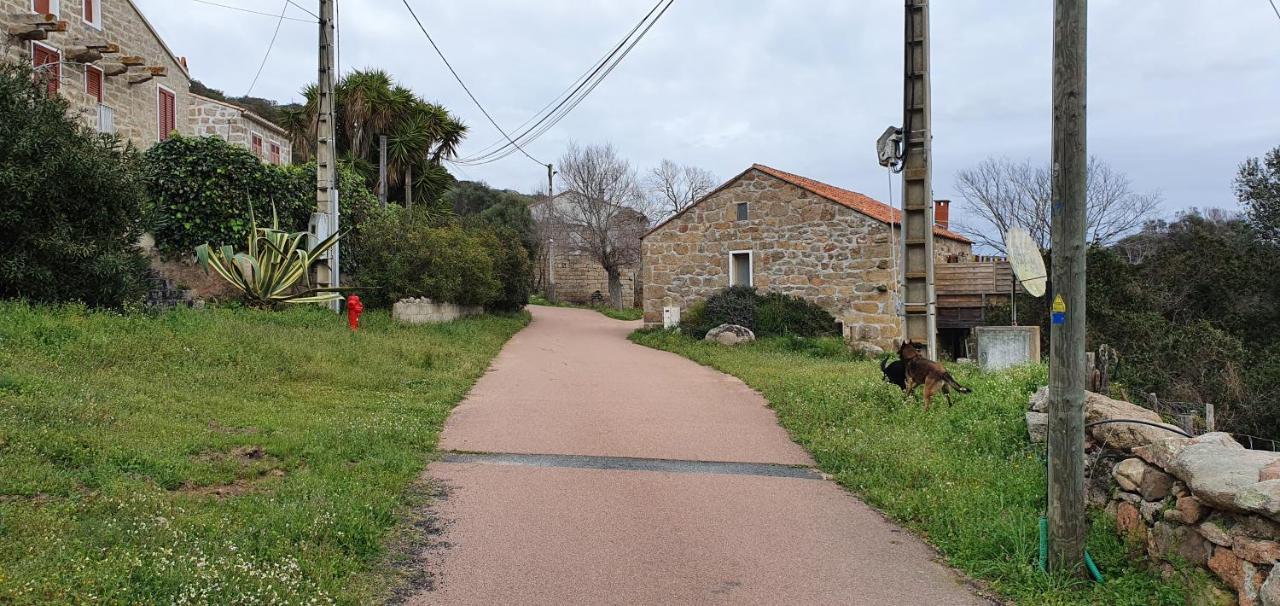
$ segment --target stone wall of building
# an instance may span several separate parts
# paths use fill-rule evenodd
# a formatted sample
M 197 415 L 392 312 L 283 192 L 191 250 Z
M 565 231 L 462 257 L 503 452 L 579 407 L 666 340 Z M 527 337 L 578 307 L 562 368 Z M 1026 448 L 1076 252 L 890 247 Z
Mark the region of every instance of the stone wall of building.
M 130 0 L 97 0 L 102 12 L 96 25 L 83 20 L 83 0 L 59 0 L 59 19 L 68 22 L 67 32 L 49 32 L 47 40 L 33 42 L 17 40 L 1 32 L 4 60 L 31 63 L 32 44 L 39 44 L 61 52 L 80 39 L 118 44 L 119 54 L 106 54 L 92 65 L 101 65 L 118 61 L 125 56 L 138 56 L 144 59 L 145 65 L 165 67 L 168 75 L 135 84 L 129 84 L 129 77 L 145 73 L 145 67 L 132 67 L 125 74 L 103 77 L 103 103 L 113 115 L 114 131 L 144 150 L 160 140 L 159 111 L 159 90 L 163 87 L 174 94 L 176 131 L 191 135 L 192 126 L 186 115 L 190 102 L 190 76 Z M 85 64 L 75 63 L 63 53 L 59 93 L 69 101 L 72 110 L 93 128 L 99 125 L 99 109 L 97 100 L 86 93 Z M 0 18 L 5 26 L 14 23 L 13 15 L 32 13 L 31 0 L 0 0 Z
M 601 266 L 585 254 L 559 252 L 554 255 L 552 272 L 555 282 L 554 293 L 557 300 L 580 304 L 590 304 L 593 293 L 598 291 L 607 303 L 609 299 L 609 294 L 607 274 Z M 622 271 L 621 279 L 622 287 L 622 307 L 627 308 L 635 306 L 635 280 L 637 272 L 635 268 L 625 267 Z
M 779 292 L 812 300 L 833 314 L 845 326 L 846 338 L 888 349 L 901 334 L 891 295 L 897 289 L 889 225 L 754 169 L 650 234 L 643 239 L 643 295 L 646 326 L 661 326 L 664 306 L 685 308 L 729 286 L 730 252 L 752 251 L 754 286 L 761 291 Z M 936 252 L 939 256 L 968 250 L 968 245 L 937 237 Z M 748 202 L 748 219 L 736 220 L 737 203 Z
M 254 152 L 252 138 L 255 134 L 262 140 L 262 148 L 259 157 L 263 162 L 282 164 L 290 164 L 292 160 L 292 149 L 290 140 L 281 128 L 236 105 L 192 94 L 192 105 L 188 108 L 193 131 L 197 136 L 215 136 Z M 279 150 L 278 163 L 271 155 L 271 145 L 276 145 Z

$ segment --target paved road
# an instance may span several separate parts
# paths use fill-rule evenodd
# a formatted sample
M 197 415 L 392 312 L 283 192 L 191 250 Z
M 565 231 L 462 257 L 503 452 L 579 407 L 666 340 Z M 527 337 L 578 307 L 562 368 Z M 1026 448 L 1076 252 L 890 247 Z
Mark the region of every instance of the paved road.
M 410 604 L 733 604 L 986 605 L 918 539 L 897 527 L 809 468 L 813 461 L 782 431 L 764 399 L 737 380 L 674 355 L 631 344 L 625 336 L 639 324 L 612 320 L 592 311 L 533 306 L 534 323 L 513 338 L 447 423 L 440 447 L 450 453 L 426 472 L 445 487 L 447 495 L 433 507 L 443 526 L 442 547 L 429 558 L 435 588 L 412 597 Z

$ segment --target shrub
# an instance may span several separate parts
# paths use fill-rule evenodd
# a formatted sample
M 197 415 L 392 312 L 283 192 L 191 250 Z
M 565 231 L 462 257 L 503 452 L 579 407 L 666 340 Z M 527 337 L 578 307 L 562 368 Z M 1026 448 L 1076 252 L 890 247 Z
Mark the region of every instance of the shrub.
M 147 262 L 135 245 L 142 232 L 147 198 L 136 171 L 136 153 L 116 137 L 96 134 L 67 113 L 67 103 L 60 98 L 49 98 L 33 84 L 31 71 L 24 67 L 0 63 L 0 202 L 0 298 L 23 298 L 40 302 L 79 301 L 94 307 L 118 307 L 140 300 L 146 290 Z
M 749 328 L 759 337 L 791 336 L 806 337 L 837 336 L 834 317 L 818 305 L 804 299 L 780 293 L 758 294 L 752 287 L 729 287 L 714 294 L 703 302 L 694 303 L 682 316 L 681 331 L 700 339 L 711 329 L 721 324 L 736 324 Z
M 268 218 L 275 210 L 285 231 L 305 230 L 315 206 L 314 171 L 309 181 L 304 170 L 264 164 L 248 150 L 214 137 L 190 137 L 174 136 L 146 151 L 143 173 L 147 189 L 156 207 L 152 228 L 158 250 L 168 257 L 186 257 L 200 244 L 222 245 L 244 240 L 251 228 L 250 214 Z
M 489 242 L 487 246 L 493 253 L 495 276 L 502 286 L 500 295 L 488 305 L 491 309 L 508 312 L 518 311 L 528 304 L 532 289 L 533 267 L 529 257 L 517 234 L 509 230 L 490 230 L 487 234 Z
M 467 305 L 492 305 L 503 296 L 503 285 L 497 277 L 493 247 L 495 238 L 491 234 L 467 230 L 457 226 L 436 226 L 422 213 L 391 207 L 389 212 L 377 215 L 363 226 L 365 254 L 362 264 L 360 285 L 369 289 L 361 295 L 372 306 L 387 306 L 400 299 L 410 297 L 426 297 L 438 301 Z

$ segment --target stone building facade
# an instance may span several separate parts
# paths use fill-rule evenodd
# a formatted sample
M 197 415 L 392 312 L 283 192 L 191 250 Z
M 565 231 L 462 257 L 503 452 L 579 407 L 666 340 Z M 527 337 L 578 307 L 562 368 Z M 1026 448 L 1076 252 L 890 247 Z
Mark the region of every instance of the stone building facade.
M 572 208 L 560 208 L 558 212 L 552 210 L 544 198 L 531 205 L 531 211 L 538 228 L 542 246 L 537 260 L 538 272 L 535 289 L 542 294 L 554 296 L 556 300 L 579 304 L 590 304 L 594 293 L 599 292 L 606 303 L 609 298 L 608 276 L 602 265 L 577 245 L 583 238 L 560 218 L 573 212 Z M 620 213 L 626 223 L 614 232 L 617 237 L 628 240 L 619 243 L 619 247 L 633 251 L 631 256 L 638 256 L 639 238 L 647 226 L 648 220 L 637 212 Z M 640 263 L 628 263 L 620 267 L 621 307 L 628 308 L 637 307 L 636 287 Z M 558 204 L 564 194 L 558 194 L 551 204 Z
M 50 74 L 50 88 L 68 100 L 72 110 L 99 132 L 115 132 L 144 150 L 176 131 L 185 135 L 193 133 L 187 110 L 190 104 L 190 77 L 185 61 L 172 52 L 131 0 L 0 0 L 0 23 L 4 28 L 1 55 L 5 60 L 33 65 L 43 74 Z
M 198 136 L 215 136 L 249 150 L 266 163 L 281 165 L 291 164 L 292 146 L 286 131 L 262 117 L 237 105 L 191 93 L 192 102 L 189 112 L 194 133 Z
M 893 297 L 896 290 L 894 243 L 900 234 L 898 211 L 864 195 L 756 164 L 680 213 L 655 227 L 643 239 L 643 302 L 645 326 L 662 326 L 665 307 L 674 306 L 683 309 L 733 284 L 751 285 L 761 291 L 779 292 L 808 299 L 825 308 L 843 324 L 846 338 L 888 349 L 901 334 Z M 940 226 L 935 229 L 935 255 L 941 259 L 971 255 L 971 241 Z

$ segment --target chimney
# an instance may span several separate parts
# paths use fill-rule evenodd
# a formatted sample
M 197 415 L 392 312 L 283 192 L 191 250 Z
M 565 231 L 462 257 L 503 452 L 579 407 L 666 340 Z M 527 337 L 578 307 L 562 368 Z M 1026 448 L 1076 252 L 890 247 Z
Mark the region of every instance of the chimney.
M 934 205 L 935 222 L 936 226 L 945 229 L 949 229 L 949 214 L 950 200 L 935 200 Z

